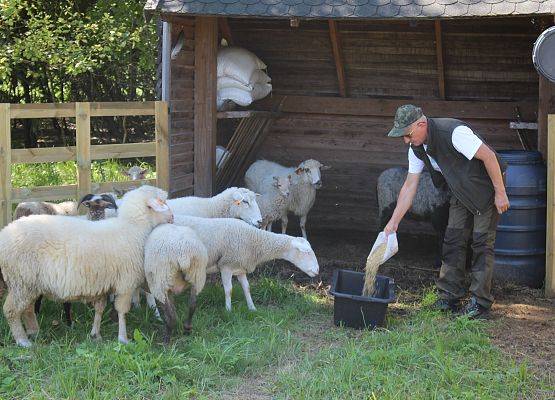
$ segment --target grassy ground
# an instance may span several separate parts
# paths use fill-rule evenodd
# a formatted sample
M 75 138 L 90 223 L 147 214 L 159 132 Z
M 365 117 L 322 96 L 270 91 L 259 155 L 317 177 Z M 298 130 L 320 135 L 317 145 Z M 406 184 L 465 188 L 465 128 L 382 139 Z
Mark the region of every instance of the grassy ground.
M 486 332 L 489 323 L 446 317 L 426 307 L 433 301 L 433 294 L 428 294 L 420 304 L 397 304 L 390 315 L 388 328 L 371 332 L 337 328 L 332 325 L 332 301 L 326 297 L 275 278 L 261 277 L 252 283 L 252 294 L 259 311 L 248 312 L 240 288 L 234 291 L 234 311 L 228 314 L 223 307 L 223 291 L 220 285 L 209 284 L 201 294 L 192 337 L 177 336 L 170 346 L 160 345 L 160 327 L 145 306 L 129 313 L 128 326 L 135 340 L 127 347 L 116 343 L 117 326 L 104 316 L 102 342 L 94 342 L 86 337 L 93 319 L 90 308 L 79 304 L 74 307 L 76 317 L 75 326 L 71 329 L 61 324 L 61 305 L 47 302 L 40 316 L 41 331 L 34 347 L 28 350 L 15 347 L 4 319 L 0 319 L 0 398 L 54 399 L 177 398 L 300 399 L 406 399 L 467 399 L 506 399 L 534 397 L 551 389 L 546 382 L 534 378 L 526 364 L 519 364 L 509 359 L 491 344 Z M 185 315 L 184 298 L 180 298 L 180 315 Z

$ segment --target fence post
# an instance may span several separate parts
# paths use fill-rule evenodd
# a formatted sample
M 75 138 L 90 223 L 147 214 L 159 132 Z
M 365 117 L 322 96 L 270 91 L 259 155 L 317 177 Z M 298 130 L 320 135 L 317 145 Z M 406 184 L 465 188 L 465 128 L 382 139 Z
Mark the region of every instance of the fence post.
M 91 107 L 89 102 L 76 102 L 76 140 L 77 162 L 77 168 L 78 200 L 86 194 L 91 193 L 91 146 L 90 129 L 91 131 L 90 111 Z
M 11 222 L 11 166 L 11 128 L 10 105 L 9 103 L 2 103 L 0 106 L 0 229 Z
M 547 134 L 547 174 L 547 216 L 546 220 L 547 224 L 546 241 L 546 264 L 545 287 L 545 293 L 546 297 L 555 297 L 555 212 L 555 115 L 548 115 Z
M 168 103 L 164 101 L 155 101 L 155 126 L 156 148 L 156 172 L 157 186 L 169 192 L 169 116 Z

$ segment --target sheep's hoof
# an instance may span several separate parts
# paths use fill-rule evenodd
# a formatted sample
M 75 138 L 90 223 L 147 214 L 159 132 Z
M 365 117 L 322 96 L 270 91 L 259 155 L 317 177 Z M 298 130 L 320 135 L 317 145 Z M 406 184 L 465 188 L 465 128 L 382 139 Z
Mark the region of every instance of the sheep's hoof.
M 249 310 L 255 312 L 253 311 L 257 311 L 256 307 L 253 305 L 252 306 L 248 306 L 248 308 Z
M 28 330 L 27 333 L 28 337 L 29 337 L 34 340 L 38 335 L 39 331 L 37 330 Z
M 19 339 L 17 340 L 16 341 L 17 345 L 26 348 L 28 348 L 32 346 L 32 342 L 30 340 L 26 339 Z
M 129 344 L 129 340 L 126 337 L 118 336 L 118 341 L 123 344 Z

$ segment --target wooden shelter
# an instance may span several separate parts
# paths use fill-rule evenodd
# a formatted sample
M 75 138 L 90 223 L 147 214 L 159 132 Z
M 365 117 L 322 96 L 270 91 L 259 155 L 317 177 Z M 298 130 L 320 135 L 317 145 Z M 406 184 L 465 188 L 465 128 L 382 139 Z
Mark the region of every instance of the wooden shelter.
M 266 158 L 288 165 L 296 165 L 303 159 L 314 158 L 333 167 L 323 175 L 323 185 L 308 221 L 308 230 L 344 230 L 366 232 L 377 229 L 376 180 L 380 172 L 389 167 L 407 164 L 406 148 L 398 141 L 385 137 L 397 106 L 410 102 L 422 107 L 426 115 L 461 118 L 470 124 L 496 149 L 539 148 L 547 161 L 547 114 L 555 112 L 555 86 L 538 76 L 531 59 L 532 47 L 539 34 L 554 23 L 555 2 L 550 0 L 159 0 L 148 0 L 145 9 L 146 15 L 158 14 L 162 20 L 160 69 L 161 99 L 170 102 L 170 191 L 173 196 L 190 194 L 211 195 L 215 186 L 214 148 L 216 143 L 225 145 L 235 125 L 223 119 L 234 114 L 216 112 L 216 55 L 219 41 L 223 36 L 229 43 L 250 49 L 267 64 L 273 87 L 272 96 L 249 106 L 251 110 L 275 110 L 279 104 L 279 115 L 266 125 L 264 140 L 251 158 Z M 419 225 L 403 224 L 412 229 L 421 229 Z

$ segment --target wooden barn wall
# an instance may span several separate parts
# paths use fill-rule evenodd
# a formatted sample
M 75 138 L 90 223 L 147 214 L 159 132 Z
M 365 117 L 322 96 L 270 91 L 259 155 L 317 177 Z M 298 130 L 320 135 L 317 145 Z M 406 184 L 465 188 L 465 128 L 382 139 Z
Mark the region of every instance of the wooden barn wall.
M 293 98 L 294 105 L 275 121 L 258 156 L 289 165 L 297 165 L 302 159 L 314 158 L 333 167 L 323 174 L 323 186 L 308 220 L 308 230 L 338 229 L 368 231 L 375 230 L 377 218 L 376 181 L 380 172 L 389 167 L 407 165 L 407 149 L 400 140 L 386 138 L 385 134 L 391 127 L 395 106 L 410 102 L 423 105 L 425 113 L 428 102 L 436 101 L 430 116 L 466 117 L 458 101 L 468 100 L 483 102 L 485 118 L 465 118 L 496 149 L 519 148 L 519 141 L 515 131 L 509 129 L 508 122 L 515 117 L 510 106 L 500 114 L 488 110 L 488 101 L 527 101 L 521 111 L 524 120 L 535 121 L 538 91 L 538 77 L 531 63 L 531 49 L 541 29 L 529 18 L 442 21 L 446 90 L 447 102 L 439 102 L 438 77 L 434 27 L 434 21 L 389 21 L 338 22 L 346 78 L 347 96 L 364 99 L 388 99 L 387 112 L 373 110 L 372 102 L 365 111 L 354 103 L 344 104 L 340 98 L 327 21 L 301 21 L 300 28 L 291 28 L 288 21 L 230 19 L 229 23 L 235 43 L 251 50 L 267 64 L 274 88 L 272 102 L 283 96 L 312 96 L 307 98 Z M 401 229 L 430 230 L 427 226 L 404 222 Z
M 181 31 L 184 35 L 184 46 L 175 59 L 171 60 L 170 67 L 170 74 L 171 78 L 170 91 L 170 197 L 177 197 L 193 194 L 193 171 L 194 155 L 193 151 L 194 133 L 194 24 L 194 18 L 174 18 L 169 21 L 172 25 L 171 42 L 173 47 Z

